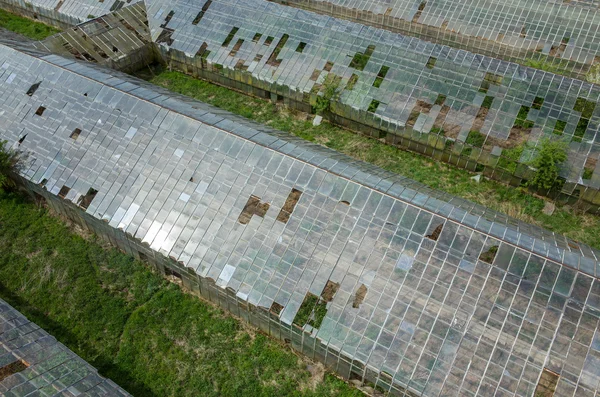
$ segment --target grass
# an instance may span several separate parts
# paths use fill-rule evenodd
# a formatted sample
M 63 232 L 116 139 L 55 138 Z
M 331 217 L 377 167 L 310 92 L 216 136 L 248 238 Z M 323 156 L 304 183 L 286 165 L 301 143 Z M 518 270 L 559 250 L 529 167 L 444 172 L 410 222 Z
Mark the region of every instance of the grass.
M 465 141 L 468 144 L 475 147 L 481 148 L 485 142 L 486 136 L 477 131 L 470 131 Z
M 552 73 L 569 76 L 571 75 L 571 71 L 568 68 L 568 62 L 562 61 L 554 61 L 538 59 L 527 59 L 523 62 L 519 62 L 525 66 L 541 70 Z
M 286 346 L 243 326 L 241 322 L 209 304 L 184 292 L 127 255 L 100 245 L 92 236 L 84 238 L 75 234 L 59 221 L 17 195 L 0 193 L 0 296 L 97 368 L 101 374 L 110 378 L 134 395 L 143 396 L 267 396 L 282 395 L 305 396 L 360 396 L 360 392 L 331 375 L 315 374 L 315 364 L 308 370 L 306 361 L 299 358 Z
M 544 227 L 594 247 L 600 248 L 600 223 L 595 215 L 578 213 L 566 207 L 558 207 L 552 216 L 543 214 L 544 200 L 533 196 L 524 189 L 507 186 L 494 181 L 487 180 L 477 183 L 470 179 L 474 175 L 466 170 L 459 169 L 423 156 L 401 150 L 376 140 L 361 136 L 328 123 L 313 127 L 311 120 L 307 120 L 306 114 L 292 112 L 286 108 L 265 100 L 250 97 L 228 89 L 172 71 L 158 69 L 138 76 L 174 91 L 189 96 L 283 131 L 289 132 L 304 139 L 321 144 L 346 154 L 354 158 L 374 164 L 387 170 L 406 176 L 429 186 L 478 203 L 521 220 Z
M 503 149 L 500 157 L 498 163 L 499 167 L 506 170 L 512 174 L 516 173 L 517 166 L 520 159 L 525 148 L 524 144 L 513 148 Z
M 314 308 L 317 304 L 320 298 L 310 293 L 308 293 L 305 297 L 295 317 L 293 322 L 300 327 L 302 327 L 309 322 L 311 316 Z
M 310 293 L 308 293 L 299 309 L 293 322 L 300 327 L 303 327 L 306 323 L 315 328 L 319 329 L 327 313 L 326 302 L 320 298 Z
M 514 123 L 514 127 L 518 127 L 524 129 L 530 129 L 534 126 L 534 122 L 527 120 L 528 115 L 530 110 L 530 108 L 526 106 L 521 106 L 520 110 Z
M 33 21 L 33 20 L 12 14 L 0 9 L 0 27 L 27 37 L 34 40 L 41 40 L 59 32 L 60 30 L 42 23 Z

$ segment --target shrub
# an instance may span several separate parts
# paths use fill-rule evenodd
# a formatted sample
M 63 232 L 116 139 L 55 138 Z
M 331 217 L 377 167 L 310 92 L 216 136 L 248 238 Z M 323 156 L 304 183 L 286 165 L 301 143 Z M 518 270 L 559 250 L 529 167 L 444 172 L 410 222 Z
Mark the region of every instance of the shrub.
M 529 165 L 535 168 L 535 172 L 532 178 L 529 180 L 528 185 L 534 188 L 548 190 L 558 185 L 558 173 L 560 164 L 567 160 L 567 144 L 563 141 L 552 141 L 548 139 L 542 139 L 538 152 Z
M 10 171 L 14 170 L 17 165 L 18 161 L 18 153 L 11 149 L 7 148 L 7 141 L 0 141 L 0 192 L 12 185 L 12 181 L 9 179 L 8 175 Z
M 331 74 L 327 76 L 327 77 L 323 85 L 323 95 L 317 95 L 316 102 L 314 108 L 314 112 L 320 115 L 324 113 L 329 111 L 331 107 L 331 101 L 336 100 L 339 95 L 339 89 L 340 79 L 336 76 Z

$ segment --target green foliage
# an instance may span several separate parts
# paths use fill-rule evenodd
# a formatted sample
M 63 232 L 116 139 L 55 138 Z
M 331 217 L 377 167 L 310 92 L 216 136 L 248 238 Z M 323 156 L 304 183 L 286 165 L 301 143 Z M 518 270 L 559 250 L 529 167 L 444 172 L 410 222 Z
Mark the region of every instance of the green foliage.
M 518 127 L 524 129 L 529 129 L 533 127 L 534 126 L 534 122 L 527 120 L 530 108 L 525 106 L 521 106 L 520 110 L 514 123 L 514 127 Z
M 0 141 L 0 194 L 8 187 L 12 186 L 12 182 L 8 176 L 11 171 L 14 171 L 18 164 L 19 158 L 17 152 L 7 148 L 7 141 Z
M 355 54 L 349 66 L 350 67 L 360 71 L 364 70 L 372 55 L 375 49 L 375 45 L 370 45 L 364 53 L 359 52 L 355 53 Z
M 371 113 L 375 113 L 377 110 L 380 104 L 380 101 L 376 100 L 372 100 L 368 107 L 367 111 Z
M 537 59 L 529 59 L 524 61 L 522 65 L 537 69 L 552 73 L 569 76 L 571 73 L 568 67 L 568 62 L 564 61 L 549 60 Z
M 584 168 L 583 174 L 582 175 L 582 179 L 587 180 L 591 179 L 593 175 L 594 170 L 592 169 Z
M 381 85 L 387 74 L 389 70 L 389 67 L 387 66 L 382 66 L 382 67 L 376 78 L 376 79 L 373 84 L 374 87 L 379 88 Z
M 544 102 L 544 98 L 540 97 L 535 97 L 533 102 L 532 107 L 537 110 L 539 110 L 541 109 Z
M 494 99 L 494 97 L 490 96 L 486 96 L 483 101 L 481 107 L 484 108 L 490 109 Z
M 533 177 L 528 181 L 529 186 L 538 189 L 548 190 L 559 185 L 559 165 L 568 159 L 567 151 L 568 145 L 562 141 L 552 141 L 548 139 L 541 139 L 539 150 L 536 155 L 529 164 L 536 169 Z
M 516 171 L 517 166 L 523 152 L 525 148 L 525 145 L 521 145 L 514 148 L 506 149 L 504 148 L 498 161 L 498 166 L 512 174 Z
M 308 323 L 313 327 L 319 329 L 327 313 L 326 303 L 323 299 L 319 299 L 319 301 L 314 308 L 313 313 L 313 319 Z
M 557 135 L 562 135 L 564 131 L 567 124 L 567 121 L 557 120 L 553 133 Z
M 498 251 L 498 246 L 495 245 L 490 247 L 487 251 L 482 252 L 479 258 L 482 261 L 487 263 L 492 264 Z
M 60 32 L 60 30 L 42 23 L 33 21 L 29 19 L 9 13 L 0 9 L 0 27 L 4 28 L 8 30 L 22 35 L 34 40 L 41 40 L 56 33 Z
M 573 138 L 573 141 L 580 142 L 581 142 L 584 135 L 588 128 L 589 124 L 589 120 L 584 118 L 580 118 L 576 127 Z
M 328 123 L 314 126 L 301 115 L 279 108 L 270 101 L 250 97 L 228 89 L 176 72 L 159 69 L 141 76 L 155 84 L 197 99 L 307 140 L 319 143 L 357 159 L 371 163 L 389 171 L 399 174 L 425 184 L 432 188 L 476 202 L 524 221 L 538 225 L 571 238 L 600 248 L 600 223 L 595 216 L 578 214 L 559 206 L 551 217 L 543 213 L 544 201 L 529 194 L 526 189 L 516 189 L 491 180 L 485 180 L 475 185 L 471 179 L 472 173 L 411 152 L 404 151 L 376 140 L 363 136 Z M 447 151 L 454 145 L 453 140 L 448 139 L 446 143 Z
M 312 313 L 314 308 L 318 304 L 319 298 L 312 294 L 308 293 L 302 303 L 293 321 L 293 323 L 301 327 L 302 327 L 309 322 Z
M 588 119 L 592 117 L 594 109 L 595 109 L 596 103 L 585 99 L 580 97 L 579 98 L 578 97 L 574 106 L 574 110 L 581 113 L 583 118 Z
M 436 100 L 434 104 L 437 105 L 443 105 L 447 97 L 447 96 L 443 94 L 439 94 L 436 99 Z
M 353 73 L 346 85 L 346 90 L 351 91 L 352 91 L 354 87 L 358 80 L 359 76 Z
M 359 70 L 363 71 L 370 58 L 364 54 L 359 52 L 357 52 L 353 58 L 351 62 L 350 67 Z
M 323 95 L 317 95 L 316 101 L 315 105 L 313 109 L 315 113 L 321 115 L 325 113 L 330 111 L 331 107 L 331 102 L 337 100 L 340 92 L 339 87 L 341 79 L 337 76 L 333 74 L 328 74 L 323 85 Z
M 361 396 L 359 392 L 331 375 L 326 375 L 322 381 L 318 380 L 315 390 L 310 389 L 311 375 L 300 359 L 287 348 L 263 335 L 249 331 L 239 321 L 199 299 L 184 293 L 175 285 L 168 282 L 131 257 L 112 249 L 106 250 L 94 240 L 88 241 L 70 232 L 61 222 L 14 194 L 0 194 L 0 296 L 97 368 L 101 374 L 110 378 L 134 395 L 143 396 L 278 396 L 282 395 L 305 396 Z
M 465 141 L 465 143 L 474 147 L 476 147 L 481 148 L 485 142 L 486 138 L 486 136 L 477 131 L 470 131 Z
M 315 328 L 320 328 L 322 322 L 327 313 L 326 302 L 322 299 L 308 292 L 293 321 L 293 323 L 301 327 L 308 324 Z

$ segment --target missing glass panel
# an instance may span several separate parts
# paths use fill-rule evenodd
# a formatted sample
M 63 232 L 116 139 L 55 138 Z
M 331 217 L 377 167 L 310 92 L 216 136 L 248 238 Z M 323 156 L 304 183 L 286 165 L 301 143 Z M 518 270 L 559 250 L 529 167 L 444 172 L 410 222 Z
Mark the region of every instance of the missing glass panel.
M 79 201 L 79 205 L 84 209 L 87 210 L 87 209 L 93 200 L 96 196 L 98 192 L 98 191 L 92 188 L 90 188 L 86 194 L 86 195 L 82 196 Z
M 360 304 L 363 302 L 367 292 L 367 287 L 363 284 L 361 284 L 361 285 L 356 292 L 354 298 L 352 306 L 354 308 L 359 308 Z
M 498 251 L 498 246 L 494 245 L 484 252 L 481 253 L 479 257 L 480 260 L 489 264 L 493 264 L 493 262 L 495 258 Z
M 10 376 L 20 372 L 24 370 L 29 367 L 29 364 L 22 360 L 17 360 L 10 363 L 0 367 L 0 382 Z
M 280 53 L 289 38 L 289 34 L 284 34 L 280 40 L 279 41 L 268 60 L 267 63 L 268 64 L 276 67 L 280 65 L 282 61 L 281 59 L 278 59 Z
M 297 203 L 301 196 L 302 192 L 296 189 L 292 189 L 287 198 L 285 202 L 283 207 L 277 216 L 277 220 L 284 223 L 287 223 Z
M 428 238 L 432 240 L 437 241 L 443 229 L 443 224 L 439 224 L 433 231 L 432 233 L 426 236 Z
M 375 45 L 369 45 L 364 53 L 358 52 L 355 54 L 349 66 L 350 67 L 360 71 L 364 70 L 372 55 L 375 49 Z
M 267 203 L 261 203 L 260 198 L 252 195 L 248 200 L 237 221 L 242 224 L 248 224 L 254 214 L 260 217 L 264 217 L 270 205 Z
M 544 368 L 535 391 L 534 395 L 537 397 L 550 397 L 554 396 L 554 395 L 559 378 L 558 374 L 545 368 Z
M 32 96 L 37 90 L 40 86 L 41 85 L 41 81 L 32 85 L 28 90 L 26 94 L 29 96 Z
M 82 131 L 81 129 L 77 128 L 70 134 L 70 138 L 74 140 L 78 140 L 77 139 L 80 135 Z
M 66 198 L 66 197 L 70 191 L 71 188 L 66 186 L 67 185 L 63 185 L 59 192 L 58 196 L 63 199 Z
M 302 42 L 301 41 L 296 49 L 296 52 L 301 53 L 303 53 L 305 46 L 306 48 L 307 43 Z
M 193 20 L 192 25 L 198 25 L 204 16 L 206 12 L 212 3 L 213 0 L 207 0 L 202 9 Z
M 222 44 L 222 47 L 227 47 L 233 39 L 235 35 L 239 30 L 239 28 L 237 27 L 233 27 L 228 35 Z
M 330 280 L 328 280 L 321 295 L 322 298 L 327 302 L 331 302 L 333 299 L 341 284 L 333 282 Z

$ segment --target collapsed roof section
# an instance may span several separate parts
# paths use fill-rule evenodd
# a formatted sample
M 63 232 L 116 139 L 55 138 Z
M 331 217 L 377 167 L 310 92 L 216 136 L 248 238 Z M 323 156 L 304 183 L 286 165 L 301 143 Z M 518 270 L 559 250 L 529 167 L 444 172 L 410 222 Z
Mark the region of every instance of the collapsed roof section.
M 600 316 L 599 252 L 543 230 L 516 221 L 479 206 L 427 188 L 415 182 L 187 98 L 174 95 L 118 73 L 52 55 L 39 58 L 1 46 L 0 55 L 0 109 L 0 136 L 28 155 L 20 174 L 30 183 L 43 185 L 52 196 L 72 202 L 115 236 L 122 230 L 154 251 L 179 262 L 251 304 L 277 312 L 282 324 L 296 324 L 347 359 L 364 363 L 378 380 L 427 396 L 449 395 L 532 395 L 549 372 L 556 396 L 577 396 L 597 392 L 600 379 L 600 334 L 597 329 Z
M 96 63 L 122 71 L 134 71 L 151 63 L 154 57 L 154 48 L 151 42 L 144 2 L 139 2 L 129 6 L 125 7 L 103 16 L 80 24 L 63 32 L 52 36 L 43 41 L 32 43 L 32 47 L 38 50 Z

